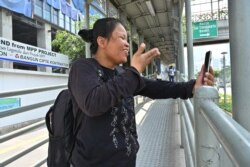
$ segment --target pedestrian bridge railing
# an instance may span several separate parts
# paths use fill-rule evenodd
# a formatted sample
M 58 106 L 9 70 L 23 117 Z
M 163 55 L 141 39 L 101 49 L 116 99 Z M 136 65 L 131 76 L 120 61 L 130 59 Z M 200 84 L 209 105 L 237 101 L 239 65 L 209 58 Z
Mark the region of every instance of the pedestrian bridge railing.
M 0 93 L 0 98 L 10 97 L 15 96 L 21 95 L 32 94 L 45 91 L 49 91 L 54 90 L 66 88 L 67 87 L 66 83 L 61 85 L 56 85 L 45 87 L 34 88 L 30 89 L 15 91 L 4 92 Z M 49 100 L 47 101 L 46 101 L 21 107 L 14 109 L 9 110 L 2 112 L 0 112 L 0 119 L 29 111 L 35 109 L 50 105 L 54 103 L 54 100 Z M 29 146 L 29 148 L 24 149 L 5 159 L 1 160 L 0 161 L 0 166 L 5 166 L 13 162 L 19 158 L 20 158 L 44 144 L 48 142 L 48 138 L 39 142 Z M 4 142 L 12 138 L 17 137 L 25 133 L 29 132 L 33 130 L 41 127 L 45 125 L 45 121 L 43 120 L 41 121 L 33 124 L 15 131 L 8 133 L 4 135 L 0 136 L 0 143 Z M 34 167 L 36 166 L 40 166 L 41 164 L 45 163 L 46 159 L 46 157 L 44 157 L 41 161 L 34 165 Z
M 230 167 L 232 166 L 245 167 L 249 166 L 250 162 L 250 133 L 239 124 L 229 115 L 219 108 L 217 104 L 219 97 L 218 92 L 215 88 L 207 86 L 203 86 L 195 91 L 193 99 L 189 100 L 179 100 L 179 108 L 181 124 L 181 143 L 184 148 L 185 155 L 186 159 L 186 167 L 197 167 L 208 166 L 219 167 L 223 166 Z
M 13 91 L 4 92 L 0 93 L 0 98 L 12 97 L 14 96 L 32 94 L 44 92 L 48 91 L 61 90 L 67 88 L 67 84 L 62 84 L 60 85 L 56 85 L 44 87 L 35 88 L 23 90 Z M 0 113 L 0 119 L 13 116 L 22 113 L 28 112 L 35 109 L 40 108 L 51 105 L 54 103 L 55 99 L 51 99 L 53 100 L 49 100 L 29 105 L 1 112 Z M 0 167 L 8 165 L 11 163 L 33 151 L 48 142 L 48 138 L 45 139 L 40 141 L 34 144 L 30 145 L 29 146 L 29 147 L 17 152 L 9 157 L 2 159 L 0 159 Z M 38 129 L 45 126 L 45 121 L 44 119 L 38 122 L 37 122 L 25 127 L 11 132 L 0 136 L 0 143 L 6 142 L 7 141 L 11 139 L 32 131 L 36 129 Z M 46 163 L 47 155 L 43 156 L 39 161 L 32 165 L 34 167 L 38 167 Z M 139 104 L 145 101 L 145 98 L 141 96 L 137 96 L 133 99 L 135 100 L 135 105 Z M 155 76 L 153 75 L 151 76 L 145 76 L 148 78 L 152 78 Z
M 196 90 L 193 99 L 187 100 L 178 100 L 179 104 L 179 109 L 181 124 L 181 143 L 184 148 L 186 163 L 186 167 L 194 167 L 211 166 L 215 167 L 224 166 L 230 167 L 232 166 L 247 167 L 250 163 L 250 133 L 246 130 L 221 109 L 220 109 L 216 103 L 219 97 L 218 92 L 214 87 L 205 86 Z M 16 91 L 0 93 L 0 98 L 21 95 L 66 88 L 66 85 L 57 85 L 53 86 L 38 88 Z M 33 109 L 53 104 L 54 100 L 47 101 L 22 107 L 4 112 L 0 112 L 0 119 L 6 117 L 29 111 Z M 48 142 L 47 138 L 19 152 L 17 152 L 12 156 L 0 161 L 0 166 L 5 166 L 11 163 L 17 159 L 23 156 L 42 145 Z M 1 143 L 45 125 L 43 120 L 34 124 L 7 134 L 0 136 L 0 141 Z M 34 165 L 35 166 L 39 166 L 46 162 L 46 156 Z

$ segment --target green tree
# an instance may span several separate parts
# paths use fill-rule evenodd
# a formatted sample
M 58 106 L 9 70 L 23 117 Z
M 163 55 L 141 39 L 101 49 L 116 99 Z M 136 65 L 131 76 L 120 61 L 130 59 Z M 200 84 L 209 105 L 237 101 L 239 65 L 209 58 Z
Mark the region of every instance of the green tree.
M 214 70 L 214 77 L 217 78 L 219 77 L 220 73 L 220 71 L 218 70 Z
M 72 62 L 73 61 L 77 59 L 77 58 L 84 57 L 85 53 L 85 44 L 83 40 L 82 40 L 80 36 L 72 34 L 66 31 L 57 31 L 55 38 L 52 42 L 52 49 L 53 51 L 61 53 L 68 56 L 70 61 L 70 65 Z
M 68 56 L 70 61 L 70 64 L 75 60 L 78 58 L 83 57 L 85 57 L 85 43 L 81 38 L 80 36 L 70 33 L 66 31 L 58 30 L 60 31 L 57 31 L 55 38 L 52 42 L 52 49 L 53 51 L 61 53 Z M 93 14 L 95 15 L 90 15 L 90 28 L 92 28 L 94 23 L 97 19 L 101 18 L 101 15 L 97 14 Z M 84 27 L 85 23 L 85 21 L 81 21 L 83 22 L 76 22 L 76 26 L 77 30 L 79 30 Z
M 89 19 L 90 21 L 89 28 L 93 28 L 93 26 L 96 20 L 101 19 L 99 18 L 103 18 L 101 17 L 103 16 L 96 14 L 88 16 L 91 17 Z M 79 30 L 83 28 L 86 28 L 86 20 L 82 20 L 84 21 L 80 21 L 76 22 L 77 31 L 78 30 Z

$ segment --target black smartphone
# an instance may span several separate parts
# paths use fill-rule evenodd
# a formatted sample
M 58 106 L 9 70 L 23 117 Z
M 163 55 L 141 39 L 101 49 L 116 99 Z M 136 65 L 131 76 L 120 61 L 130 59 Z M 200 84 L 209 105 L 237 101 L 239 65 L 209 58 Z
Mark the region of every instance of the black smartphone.
M 205 57 L 205 63 L 204 61 L 205 68 L 204 72 L 208 72 L 209 70 L 210 65 L 212 57 L 212 52 L 211 51 L 207 51 Z

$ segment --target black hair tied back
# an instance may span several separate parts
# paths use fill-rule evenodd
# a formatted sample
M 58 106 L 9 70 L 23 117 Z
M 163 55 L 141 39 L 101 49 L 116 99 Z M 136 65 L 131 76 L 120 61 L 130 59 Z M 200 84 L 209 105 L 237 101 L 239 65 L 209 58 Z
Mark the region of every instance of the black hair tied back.
M 83 29 L 79 31 L 78 34 L 78 35 L 82 37 L 82 38 L 85 42 L 89 42 L 93 43 L 93 29 Z

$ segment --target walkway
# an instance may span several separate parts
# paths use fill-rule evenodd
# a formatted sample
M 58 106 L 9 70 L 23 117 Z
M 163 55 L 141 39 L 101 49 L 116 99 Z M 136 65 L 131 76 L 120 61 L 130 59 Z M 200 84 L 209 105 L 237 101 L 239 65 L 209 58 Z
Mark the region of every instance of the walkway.
M 137 114 L 138 132 L 140 147 L 138 154 L 137 163 L 137 167 L 185 167 L 184 149 L 180 149 L 180 129 L 179 116 L 177 113 L 177 104 L 175 100 L 170 99 L 168 100 L 153 100 L 146 103 L 144 105 L 137 108 Z M 143 115 L 143 118 L 139 118 Z

